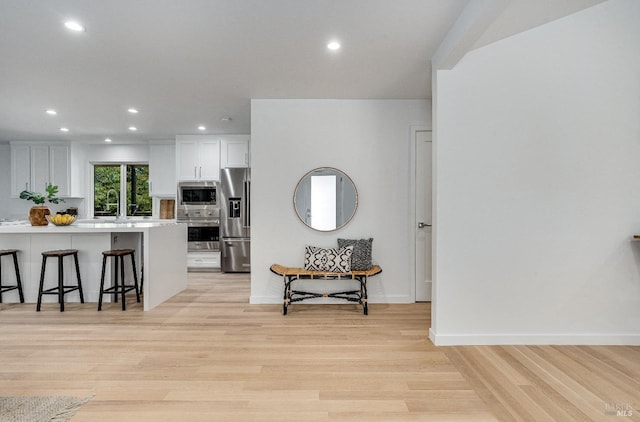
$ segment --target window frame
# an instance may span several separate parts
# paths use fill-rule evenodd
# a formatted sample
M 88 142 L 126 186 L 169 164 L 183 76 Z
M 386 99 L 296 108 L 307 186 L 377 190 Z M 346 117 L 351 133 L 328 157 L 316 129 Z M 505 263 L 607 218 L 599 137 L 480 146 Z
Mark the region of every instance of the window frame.
M 115 220 L 117 216 L 95 216 L 95 166 L 120 166 L 120 185 L 118 194 L 119 202 L 119 208 L 117 214 L 124 216 L 128 219 L 147 219 L 154 215 L 155 209 L 155 202 L 151 196 L 151 191 L 149 185 L 148 188 L 149 197 L 152 198 L 151 203 L 151 216 L 127 216 L 127 203 L 126 199 L 127 185 L 127 166 L 135 166 L 137 165 L 149 167 L 149 162 L 141 161 L 123 161 L 107 162 L 98 161 L 94 162 L 90 162 L 90 175 L 89 179 L 90 183 L 89 201 L 87 205 L 89 218 L 98 218 L 102 219 Z M 125 200 L 123 201 L 123 191 Z

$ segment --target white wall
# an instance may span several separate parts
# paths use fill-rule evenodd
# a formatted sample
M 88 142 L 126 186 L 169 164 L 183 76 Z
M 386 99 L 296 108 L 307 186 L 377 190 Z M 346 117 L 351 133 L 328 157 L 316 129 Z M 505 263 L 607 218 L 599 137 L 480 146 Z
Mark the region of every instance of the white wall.
M 291 266 L 303 266 L 304 245 L 337 246 L 337 238 L 373 238 L 373 258 L 383 269 L 383 273 L 371 279 L 369 285 L 370 300 L 374 302 L 406 302 L 410 300 L 411 285 L 409 264 L 410 248 L 409 199 L 410 125 L 430 124 L 430 104 L 422 100 L 387 101 L 365 100 L 252 100 L 252 244 L 251 303 L 282 303 L 282 279 L 269 271 L 269 267 L 275 263 Z M 298 220 L 293 207 L 293 193 L 298 180 L 310 170 L 321 166 L 338 167 L 353 179 L 359 193 L 359 207 L 352 221 L 344 228 L 334 232 L 317 232 L 306 227 Z
M 436 161 L 434 314 L 431 335 L 436 344 L 540 343 L 640 344 L 640 244 L 631 240 L 633 233 L 640 233 L 640 43 L 640 2 L 633 0 L 613 0 L 467 54 L 452 71 L 438 71 L 435 132 Z

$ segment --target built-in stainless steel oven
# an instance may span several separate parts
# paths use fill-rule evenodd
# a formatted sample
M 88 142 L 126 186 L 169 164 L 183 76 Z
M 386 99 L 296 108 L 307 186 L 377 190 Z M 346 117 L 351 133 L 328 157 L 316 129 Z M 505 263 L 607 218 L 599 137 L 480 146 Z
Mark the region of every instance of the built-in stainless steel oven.
M 219 218 L 218 220 L 208 221 L 193 221 L 187 222 L 188 238 L 188 251 L 219 251 L 219 237 L 220 231 Z
M 177 192 L 176 221 L 187 224 L 188 234 L 188 251 L 194 252 L 197 251 L 219 251 L 220 229 L 220 211 L 218 203 L 218 189 L 217 182 L 212 181 L 179 182 Z

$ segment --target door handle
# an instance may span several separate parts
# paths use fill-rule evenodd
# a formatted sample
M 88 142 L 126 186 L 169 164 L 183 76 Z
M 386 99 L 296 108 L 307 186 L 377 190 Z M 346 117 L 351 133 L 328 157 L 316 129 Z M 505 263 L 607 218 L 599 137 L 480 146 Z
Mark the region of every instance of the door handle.
M 418 228 L 432 227 L 432 225 L 431 224 L 427 224 L 423 222 L 418 222 Z

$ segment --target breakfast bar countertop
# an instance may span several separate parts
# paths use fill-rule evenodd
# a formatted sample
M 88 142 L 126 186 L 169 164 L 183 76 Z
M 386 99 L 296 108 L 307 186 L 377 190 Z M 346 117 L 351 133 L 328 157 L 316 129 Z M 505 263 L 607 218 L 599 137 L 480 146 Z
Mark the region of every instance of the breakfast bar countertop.
M 58 226 L 51 224 L 44 226 L 31 226 L 28 222 L 5 224 L 0 224 L 0 233 L 11 234 L 25 233 L 26 234 L 38 234 L 53 233 L 57 234 L 66 233 L 107 232 L 138 232 L 142 229 L 148 229 L 148 228 L 179 224 L 172 220 L 168 220 L 164 221 L 160 220 L 128 220 L 112 221 L 102 220 L 98 221 L 92 220 L 80 220 L 70 225 L 64 226 Z
M 78 249 L 85 297 L 90 302 L 97 301 L 99 293 L 99 281 L 102 259 L 102 252 L 111 249 L 135 247 L 136 251 L 136 259 L 144 270 L 143 297 L 143 307 L 146 312 L 187 288 L 187 226 L 172 220 L 140 220 L 99 221 L 87 220 L 77 220 L 73 225 L 57 226 L 51 224 L 44 226 L 33 226 L 28 223 L 11 222 L 0 224 L 0 249 L 19 249 L 18 257 L 26 303 L 34 303 L 37 298 L 41 256 L 43 251 L 57 249 Z M 2 302 L 15 302 L 18 298 L 7 294 Z M 47 278 L 55 276 L 52 271 L 47 274 Z

